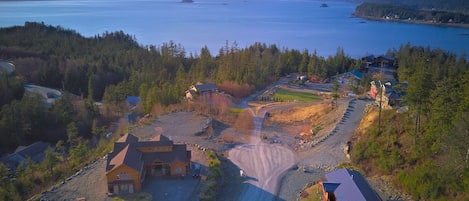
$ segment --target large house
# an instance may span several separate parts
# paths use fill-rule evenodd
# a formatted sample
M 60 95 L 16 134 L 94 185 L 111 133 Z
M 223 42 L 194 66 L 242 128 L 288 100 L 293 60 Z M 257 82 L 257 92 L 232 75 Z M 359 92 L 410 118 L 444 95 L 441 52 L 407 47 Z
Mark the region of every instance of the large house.
M 106 174 L 108 186 L 108 191 L 113 194 L 124 194 L 137 192 L 141 190 L 143 181 L 146 177 L 159 176 L 179 176 L 187 174 L 189 170 L 191 158 L 191 152 L 187 148 L 185 144 L 174 144 L 172 140 L 162 135 L 158 135 L 147 141 L 141 141 L 135 136 L 131 134 L 126 134 L 116 141 L 114 145 L 114 150 L 107 155 Z
M 380 77 L 379 79 L 383 80 L 384 81 L 396 81 L 396 74 L 395 59 L 391 57 L 385 56 L 379 56 L 375 57 L 374 55 L 370 55 L 363 57 L 361 60 L 366 63 L 366 71 L 370 76 L 371 77 Z
M 186 99 L 191 100 L 195 97 L 196 94 L 201 95 L 205 95 L 218 92 L 215 84 L 211 83 L 204 84 L 199 82 L 199 83 L 190 86 L 188 90 L 185 91 L 186 97 Z
M 380 201 L 382 200 L 377 194 L 371 187 L 368 183 L 366 179 L 358 172 L 354 170 L 350 169 L 343 168 L 326 174 L 326 178 L 321 181 L 320 182 L 322 189 L 323 196 L 323 201 Z

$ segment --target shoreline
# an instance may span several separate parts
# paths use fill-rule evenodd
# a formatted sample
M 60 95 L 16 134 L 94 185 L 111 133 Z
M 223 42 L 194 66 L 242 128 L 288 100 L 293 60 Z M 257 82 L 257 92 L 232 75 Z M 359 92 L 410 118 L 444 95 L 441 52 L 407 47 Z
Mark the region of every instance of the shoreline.
M 368 16 L 360 15 L 353 13 L 352 16 L 353 17 L 359 18 L 367 20 L 385 22 L 393 22 L 410 24 L 414 24 L 427 25 L 432 26 L 443 27 L 460 28 L 469 29 L 469 24 L 464 24 L 444 23 L 435 23 L 426 21 L 416 20 L 411 20 L 391 19 L 384 19 L 381 17 Z

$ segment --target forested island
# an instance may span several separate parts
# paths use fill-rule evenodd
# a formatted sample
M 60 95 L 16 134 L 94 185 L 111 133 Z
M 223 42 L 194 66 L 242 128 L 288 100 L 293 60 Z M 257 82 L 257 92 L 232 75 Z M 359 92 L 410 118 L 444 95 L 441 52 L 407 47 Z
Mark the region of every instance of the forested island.
M 106 138 L 109 123 L 115 121 L 122 113 L 126 96 L 137 96 L 141 98 L 140 113 L 149 115 L 177 108 L 192 108 L 182 98 L 187 87 L 197 82 L 214 83 L 218 89 L 230 95 L 235 102 L 272 83 L 281 77 L 293 73 L 305 74 L 320 82 L 335 75 L 353 70 L 364 71 L 367 65 L 359 58 L 350 58 L 340 47 L 334 56 L 324 57 L 307 50 L 281 49 L 274 45 L 256 43 L 246 47 L 239 47 L 236 42 L 228 43 L 214 55 L 205 46 L 197 55 L 187 54 L 182 46 L 171 41 L 160 46 L 142 46 L 131 36 L 121 31 L 104 33 L 93 37 L 84 37 L 75 31 L 42 23 L 28 22 L 23 25 L 0 29 L 0 58 L 16 64 L 14 74 L 0 73 L 0 154 L 10 153 L 19 145 L 25 145 L 41 140 L 53 144 L 54 148 L 46 151 L 46 159 L 41 164 L 26 163 L 19 166 L 15 175 L 0 162 L 0 200 L 26 200 L 32 195 L 40 193 L 53 184 L 63 180 L 85 165 L 109 152 L 113 142 Z M 381 129 L 376 125 L 357 141 L 352 151 L 352 165 L 358 167 L 367 175 L 387 176 L 393 178 L 395 186 L 410 194 L 416 200 L 469 200 L 469 122 L 469 65 L 465 56 L 427 47 L 414 47 L 406 43 L 396 50 L 390 50 L 386 55 L 395 59 L 398 80 L 409 84 L 402 102 L 409 107 L 409 112 L 399 113 L 394 110 L 383 111 Z M 46 107 L 40 97 L 25 95 L 24 84 L 34 84 L 62 90 L 65 95 L 50 107 Z M 236 115 L 213 103 L 208 111 L 213 117 Z M 356 92 L 366 93 L 373 78 L 369 76 L 361 82 Z
M 453 26 L 464 27 L 469 27 L 469 15 L 468 13 L 469 9 L 464 9 L 464 4 L 459 7 L 433 7 L 431 3 L 425 4 L 416 4 L 392 3 L 384 1 L 379 1 L 379 3 L 371 2 L 366 2 L 359 5 L 356 9 L 353 15 L 359 17 L 376 20 L 395 21 L 411 23 L 417 23 L 435 25 Z M 446 2 L 441 5 L 447 5 Z

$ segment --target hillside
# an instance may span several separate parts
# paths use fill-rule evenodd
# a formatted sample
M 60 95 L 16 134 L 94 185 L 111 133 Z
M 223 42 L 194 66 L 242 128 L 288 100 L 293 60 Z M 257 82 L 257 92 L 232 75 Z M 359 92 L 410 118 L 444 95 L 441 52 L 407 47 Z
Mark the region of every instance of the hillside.
M 469 71 L 464 59 L 450 61 L 450 57 L 445 57 L 443 52 L 420 48 L 412 48 L 408 46 L 400 48 L 396 56 L 399 67 L 398 71 L 399 79 L 409 81 L 404 101 L 409 110 L 401 113 L 396 110 L 382 110 L 380 119 L 379 111 L 376 106 L 368 109 L 354 138 L 352 147 L 351 158 L 353 163 L 357 165 L 369 176 L 390 177 L 395 185 L 412 196 L 413 200 L 469 200 L 469 161 L 467 160 L 469 147 L 469 126 L 467 119 L 469 115 Z M 420 58 L 425 58 L 426 62 L 422 62 Z M 377 127 L 381 121 L 381 128 Z

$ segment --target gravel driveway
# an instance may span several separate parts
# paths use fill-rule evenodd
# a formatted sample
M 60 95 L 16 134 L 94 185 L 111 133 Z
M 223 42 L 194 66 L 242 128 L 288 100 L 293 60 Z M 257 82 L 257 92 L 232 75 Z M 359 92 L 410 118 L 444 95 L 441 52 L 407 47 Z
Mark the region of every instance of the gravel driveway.
M 228 154 L 229 155 L 228 159 L 230 160 L 241 169 L 244 170 L 247 176 L 243 183 L 244 183 L 242 192 L 238 199 L 239 200 L 271 201 L 276 197 L 277 185 L 279 182 L 281 175 L 288 169 L 295 165 L 297 158 L 294 152 L 290 149 L 284 146 L 276 144 L 267 144 L 261 141 L 260 135 L 265 114 L 270 110 L 282 107 L 288 107 L 284 105 L 276 105 L 278 106 L 264 107 L 256 115 L 250 107 L 249 109 L 254 115 L 254 128 L 249 143 L 231 149 Z
M 278 144 L 266 144 L 260 140 L 260 133 L 262 129 L 262 124 L 266 111 L 277 109 L 287 106 L 273 106 L 264 108 L 254 115 L 254 128 L 252 132 L 250 143 L 238 146 L 229 151 L 229 159 L 237 166 L 245 171 L 248 177 L 243 182 L 243 191 L 237 199 L 241 201 L 252 200 L 276 200 L 296 200 L 296 195 L 307 183 L 315 181 L 324 175 L 325 172 L 333 169 L 341 163 L 350 161 L 343 152 L 343 148 L 352 135 L 361 120 L 366 102 L 362 100 L 353 100 L 348 103 L 348 107 L 341 120 L 322 143 L 319 143 L 300 158 L 298 155 L 289 148 Z M 301 171 L 291 169 L 296 164 L 301 167 Z M 249 110 L 254 114 L 253 110 Z
M 349 162 L 351 161 L 344 154 L 343 149 L 347 142 L 351 137 L 361 121 L 367 101 L 356 99 L 351 101 L 341 120 L 331 132 L 329 136 L 324 141 L 308 151 L 304 153 L 302 153 L 298 163 L 299 169 L 297 170 L 290 170 L 286 172 L 279 185 L 278 200 L 296 200 L 297 195 L 303 188 L 307 184 L 318 180 L 324 176 L 328 172 L 336 168 L 340 163 Z

